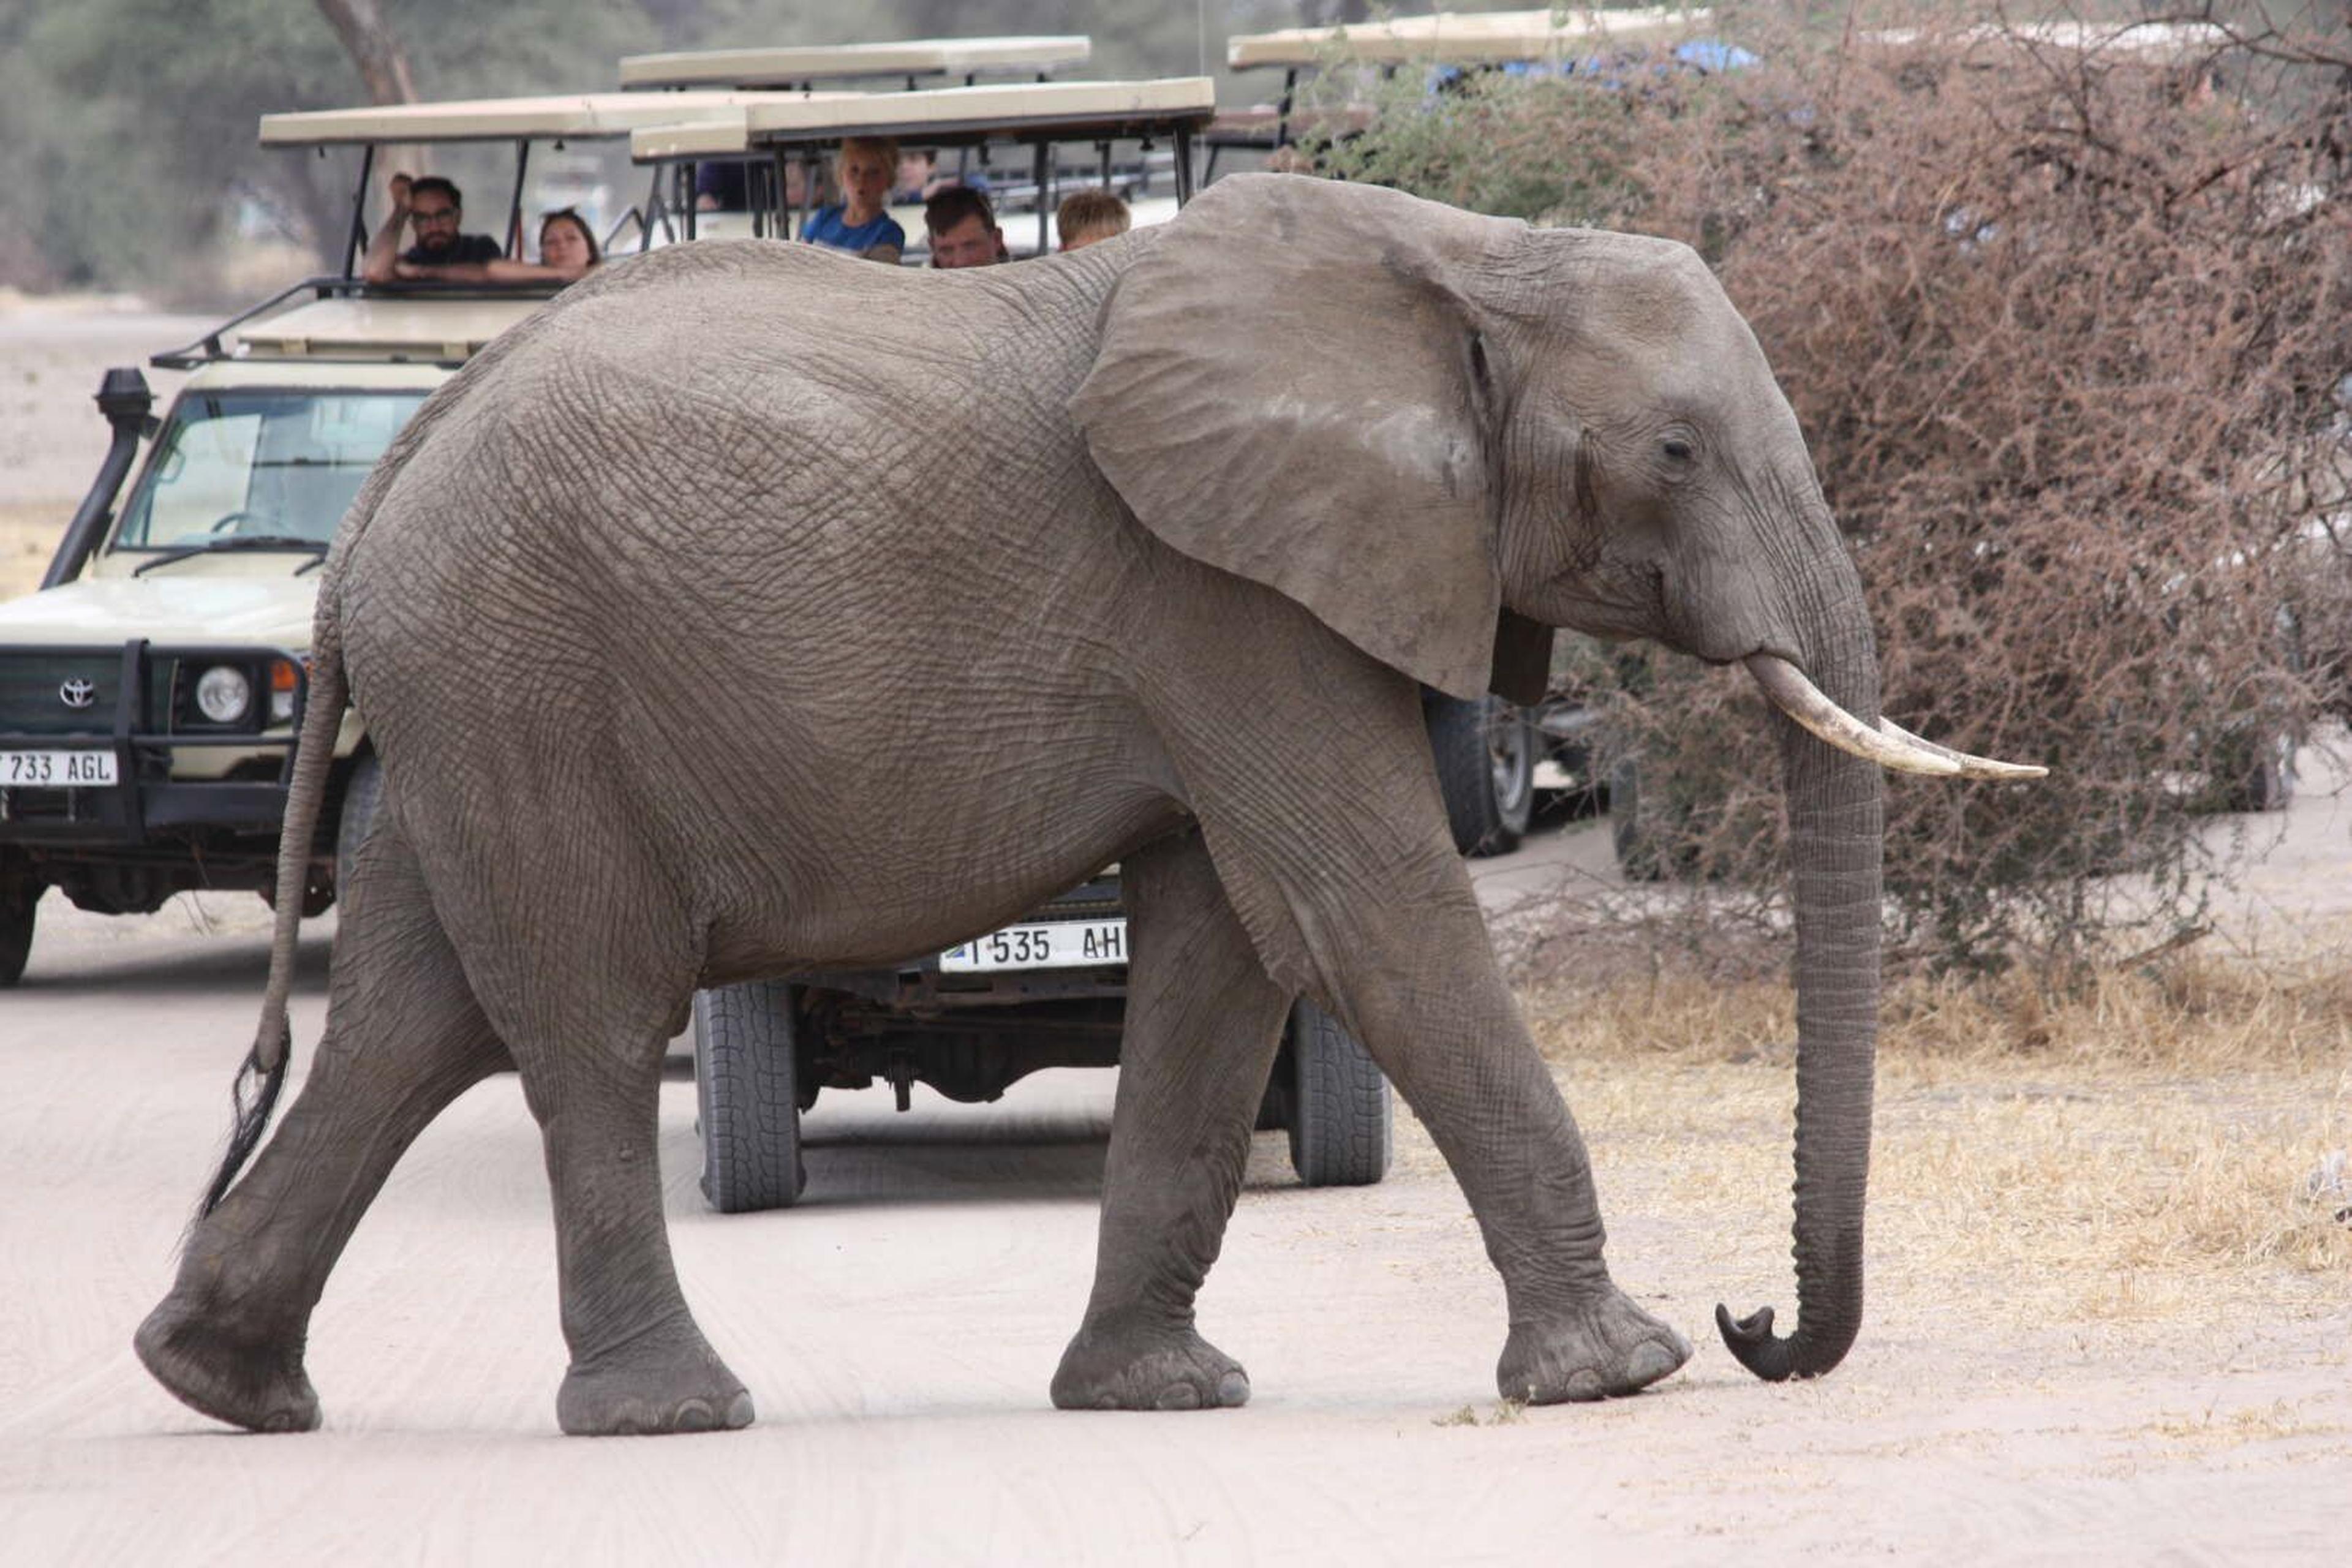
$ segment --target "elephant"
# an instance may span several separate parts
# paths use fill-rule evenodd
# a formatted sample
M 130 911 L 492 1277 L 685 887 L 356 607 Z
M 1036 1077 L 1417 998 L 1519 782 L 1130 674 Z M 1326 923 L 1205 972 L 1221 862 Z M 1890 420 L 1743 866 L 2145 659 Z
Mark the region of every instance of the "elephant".
M 1053 258 L 949 273 L 876 268 L 774 241 L 696 241 L 608 266 L 492 342 L 420 411 L 362 489 L 324 568 L 261 1028 L 237 1078 L 238 1125 L 166 1294 L 134 1336 L 150 1372 L 197 1411 L 251 1430 L 308 1429 L 320 1415 L 302 1363 L 310 1317 L 339 1252 L 404 1148 L 462 1089 L 511 1066 L 542 1135 L 556 1216 L 567 1433 L 652 1433 L 745 1426 L 752 1401 L 689 1315 L 669 1256 L 655 1152 L 662 1061 L 698 986 L 890 962 L 972 938 L 1116 859 L 1131 909 L 1131 973 L 1090 1298 L 1049 1388 L 1063 1408 L 1212 1409 L 1248 1398 L 1244 1367 L 1196 1332 L 1193 1304 L 1237 1199 L 1258 1100 L 1291 1000 L 1314 997 L 1361 1040 L 1433 1136 L 1471 1205 L 1509 1306 L 1497 1390 L 1538 1404 L 1629 1394 L 1683 1366 L 1692 1345 L 1612 1282 L 1587 1150 L 1499 973 L 1434 781 L 1419 693 L 1534 698 L 1559 626 L 1748 665 L 1776 705 L 1790 818 L 1801 1005 L 1793 1334 L 1717 1310 L 1729 1348 L 1765 1378 L 1826 1373 L 1857 1333 L 1879 955 L 1880 767 L 1991 778 L 2032 771 L 1947 752 L 1880 721 L 1871 619 L 1796 420 L 1748 325 L 1696 253 L 1672 241 L 1482 217 L 1380 187 L 1252 174 L 1213 184 L 1168 224 Z M 257 1156 L 292 1045 L 286 1010 L 303 865 L 344 702 L 366 717 L 384 784 L 334 942 L 327 1024 L 304 1088 Z

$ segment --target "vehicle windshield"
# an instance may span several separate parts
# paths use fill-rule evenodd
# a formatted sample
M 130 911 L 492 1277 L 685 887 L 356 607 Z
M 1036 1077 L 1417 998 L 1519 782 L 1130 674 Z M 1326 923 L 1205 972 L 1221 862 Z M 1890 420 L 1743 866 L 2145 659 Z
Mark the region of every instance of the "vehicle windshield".
M 174 409 L 125 511 L 115 549 L 185 547 L 252 535 L 328 542 L 374 463 L 430 393 L 419 391 L 226 391 L 187 395 Z

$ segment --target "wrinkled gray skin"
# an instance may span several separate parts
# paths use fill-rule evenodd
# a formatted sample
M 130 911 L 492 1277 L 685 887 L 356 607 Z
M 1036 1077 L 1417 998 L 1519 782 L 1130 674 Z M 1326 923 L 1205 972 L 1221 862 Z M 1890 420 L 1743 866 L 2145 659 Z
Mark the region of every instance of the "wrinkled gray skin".
M 137 1337 L 150 1369 L 197 1409 L 255 1429 L 310 1427 L 320 1412 L 301 1363 L 309 1318 L 340 1249 L 405 1144 L 463 1089 L 512 1062 L 543 1131 L 559 1235 L 567 1432 L 667 1431 L 748 1422 L 751 1400 L 691 1320 L 667 1251 L 656 1158 L 657 1083 L 694 989 L 793 970 L 877 964 L 970 938 L 1118 858 L 1135 927 L 1131 990 L 1091 1301 L 1051 1386 L 1057 1405 L 1169 1409 L 1240 1404 L 1246 1374 L 1194 1332 L 1193 1297 L 1220 1247 L 1288 999 L 1318 997 L 1361 1039 L 1433 1135 L 1469 1198 L 1509 1299 L 1498 1391 L 1538 1403 L 1631 1393 L 1681 1366 L 1690 1346 L 1611 1283 L 1587 1152 L 1498 975 L 1433 780 L 1415 681 L 1472 695 L 1504 664 L 1539 666 L 1550 626 L 1652 638 L 1711 661 L 1780 654 L 1866 724 L 1878 716 L 1874 648 L 1856 580 L 1788 408 L 1751 334 L 1694 253 L 1673 243 L 1485 219 L 1378 189 L 1265 175 L 1222 182 L 1165 228 L 1017 267 L 935 274 L 856 265 L 808 247 L 707 242 L 612 266 L 493 345 L 429 405 L 373 476 L 337 540 L 319 605 L 317 690 L 288 842 L 316 815 L 324 736 L 346 684 L 382 752 L 387 805 L 347 896 L 319 1059 L 276 1138 L 192 1235 L 174 1286 Z M 1855 1333 L 1877 973 L 1879 786 L 1874 769 L 1781 724 L 1800 912 L 1799 1331 L 1723 1321 L 1741 1358 L 1769 1377 L 1826 1371 Z M 257 1059 L 283 1049 L 288 918 Z

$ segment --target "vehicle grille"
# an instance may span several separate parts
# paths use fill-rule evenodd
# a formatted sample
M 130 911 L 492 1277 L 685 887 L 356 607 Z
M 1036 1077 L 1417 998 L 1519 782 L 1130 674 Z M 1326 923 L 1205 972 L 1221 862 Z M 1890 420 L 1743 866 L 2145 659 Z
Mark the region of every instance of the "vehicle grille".
M 113 730 L 122 663 L 120 650 L 100 650 L 84 653 L 0 656 L 0 732 L 45 735 L 106 734 Z M 89 707 L 78 709 L 68 707 L 59 695 L 64 683 L 76 678 L 90 682 L 96 694 Z

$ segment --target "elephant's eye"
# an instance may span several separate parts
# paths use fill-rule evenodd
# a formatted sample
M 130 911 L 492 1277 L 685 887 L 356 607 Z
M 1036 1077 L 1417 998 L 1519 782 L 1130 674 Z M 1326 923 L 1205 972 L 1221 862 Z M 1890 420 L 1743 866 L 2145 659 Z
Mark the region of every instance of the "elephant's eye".
M 1678 464 L 1690 462 L 1695 455 L 1695 449 L 1690 442 L 1679 437 L 1669 437 L 1662 443 L 1662 452 L 1668 460 Z

